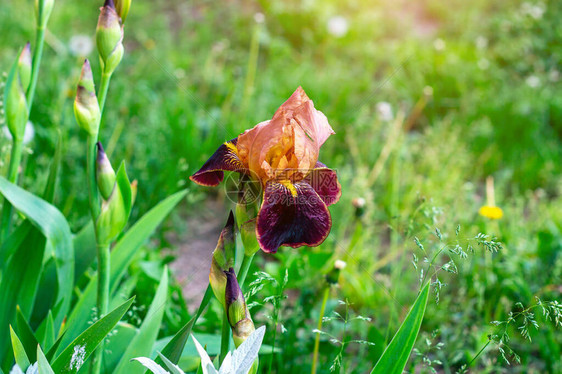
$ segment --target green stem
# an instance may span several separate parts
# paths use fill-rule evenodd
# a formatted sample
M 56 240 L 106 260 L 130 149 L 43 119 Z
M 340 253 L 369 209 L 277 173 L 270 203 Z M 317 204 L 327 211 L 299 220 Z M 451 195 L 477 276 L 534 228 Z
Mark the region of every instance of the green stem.
M 95 169 L 96 161 L 96 149 L 97 135 L 88 135 L 87 144 L 87 169 L 88 179 L 89 197 L 90 211 L 94 225 L 100 213 L 100 200 L 99 193 L 96 180 L 96 167 Z
M 110 248 L 109 244 L 97 244 L 98 270 L 97 304 L 98 319 L 100 319 L 108 313 L 109 300 L 110 274 Z M 103 340 L 97 349 L 96 348 L 92 369 L 93 374 L 99 374 L 101 371 L 101 367 L 103 358 L 104 346 L 104 342 Z
M 325 289 L 322 303 L 319 317 L 317 327 L 317 331 L 321 331 L 323 322 L 323 318 L 325 313 L 325 309 L 329 296 L 330 286 L 328 285 Z M 313 358 L 311 374 L 316 374 L 319 349 L 320 337 L 320 333 L 318 332 L 316 335 L 314 349 L 313 354 Z
M 97 95 L 100 108 L 100 111 L 103 115 L 103 112 L 107 95 L 109 86 L 109 83 L 111 78 L 111 74 L 107 74 L 106 72 L 102 73 L 101 80 L 98 92 L 98 95 Z
M 221 335 L 221 344 L 219 360 L 219 368 L 222 363 L 228 352 L 230 347 L 230 343 L 231 329 L 228 319 L 226 309 L 225 310 L 223 316 L 223 321 Z
M 249 269 L 254 258 L 255 254 L 253 254 L 249 256 L 245 254 L 239 271 L 238 277 L 237 277 L 240 288 L 242 288 L 247 275 Z
M 32 70 L 30 83 L 26 95 L 26 99 L 28 107 L 28 111 L 30 113 L 33 102 L 39 71 L 39 67 L 41 62 L 43 50 L 45 33 L 45 26 L 37 25 L 36 39 L 36 43 L 32 63 Z
M 22 140 L 15 139 L 12 146 L 10 161 L 8 172 L 8 180 L 12 183 L 16 183 L 18 178 L 18 171 L 21 161 L 22 156 L 23 144 Z M 9 231 L 10 227 L 12 212 L 12 207 L 8 200 L 4 199 L 2 214 L 2 219 L 0 225 L 0 241 L 3 243 Z

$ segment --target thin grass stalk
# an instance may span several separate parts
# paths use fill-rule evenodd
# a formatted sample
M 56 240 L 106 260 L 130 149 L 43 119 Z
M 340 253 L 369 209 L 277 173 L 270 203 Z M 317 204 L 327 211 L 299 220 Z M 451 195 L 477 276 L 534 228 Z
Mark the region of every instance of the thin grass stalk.
M 254 258 L 255 254 L 249 255 L 251 256 L 244 255 L 244 257 L 239 271 L 238 280 L 240 288 L 243 288 L 244 282 L 247 276 L 248 271 Z
M 318 357 L 320 340 L 320 332 L 322 328 L 323 320 L 325 312 L 327 301 L 329 297 L 330 285 L 327 285 L 326 289 L 325 287 L 322 303 L 320 312 L 317 325 L 317 330 L 320 331 L 316 333 L 313 355 L 312 367 L 311 374 L 316 374 Z

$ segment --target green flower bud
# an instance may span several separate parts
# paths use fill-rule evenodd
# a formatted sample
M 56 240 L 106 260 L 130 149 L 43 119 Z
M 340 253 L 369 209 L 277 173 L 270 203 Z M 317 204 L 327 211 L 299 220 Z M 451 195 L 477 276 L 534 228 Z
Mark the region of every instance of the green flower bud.
M 86 59 L 83 65 L 80 79 L 78 83 L 76 96 L 74 104 L 74 109 L 75 117 L 80 127 L 92 136 L 97 136 L 99 130 L 99 126 L 101 115 L 97 98 L 95 92 L 94 83 L 91 68 L 88 60 Z
M 131 0 L 115 0 L 115 7 L 117 12 L 120 17 L 123 24 L 124 24 L 131 5 Z
M 96 31 L 96 41 L 99 54 L 103 65 L 104 73 L 111 74 L 119 64 L 123 55 L 123 47 L 122 42 L 123 36 L 123 32 L 120 19 L 115 8 L 113 0 L 106 0 L 104 5 L 101 10 Z
M 333 285 L 337 284 L 339 279 L 340 273 L 346 266 L 345 262 L 341 260 L 336 260 L 332 269 L 326 276 L 326 279 L 329 284 Z
M 54 0 L 35 0 L 35 11 L 37 22 L 40 27 L 45 27 L 49 18 L 51 13 L 54 6 Z
M 100 142 L 98 142 L 97 145 L 96 175 L 97 184 L 100 192 L 104 200 L 109 199 L 114 187 L 116 178 L 115 173 L 107 156 Z
M 96 233 L 98 244 L 109 245 L 124 228 L 128 220 L 132 206 L 132 188 L 126 173 L 124 163 L 122 163 L 117 171 L 115 184 L 112 192 L 107 200 L 103 201 L 101 211 L 96 223 Z
M 30 43 L 28 42 L 23 49 L 19 57 L 18 62 L 18 71 L 20 79 L 21 85 L 25 91 L 28 89 L 30 81 L 31 76 L 32 62 L 31 56 Z
M 24 134 L 26 125 L 28 118 L 28 110 L 24 88 L 20 77 L 19 68 L 20 64 L 18 58 L 14 63 L 6 82 L 4 96 L 7 127 L 12 135 L 14 141 L 22 141 Z
M 234 233 L 235 227 L 235 219 L 231 210 L 226 224 L 220 235 L 218 242 L 213 254 L 209 278 L 210 284 L 216 297 L 224 306 L 227 278 L 224 272 L 234 266 L 235 258 L 235 238 Z

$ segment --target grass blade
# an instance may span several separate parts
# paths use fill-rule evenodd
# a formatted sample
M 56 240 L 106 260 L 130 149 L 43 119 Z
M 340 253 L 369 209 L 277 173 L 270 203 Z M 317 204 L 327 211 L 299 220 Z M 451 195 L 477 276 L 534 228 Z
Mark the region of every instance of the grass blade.
M 371 372 L 371 374 L 401 374 L 409 358 L 418 334 L 423 318 L 428 300 L 429 288 L 429 282 L 421 291 L 406 317 L 390 343 L 386 348 L 379 360 Z

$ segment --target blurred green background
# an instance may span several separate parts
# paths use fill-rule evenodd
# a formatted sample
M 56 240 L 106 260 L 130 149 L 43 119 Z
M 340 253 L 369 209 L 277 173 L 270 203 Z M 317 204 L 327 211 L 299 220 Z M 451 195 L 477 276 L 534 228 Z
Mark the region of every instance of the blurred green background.
M 559 299 L 562 292 L 562 76 L 562 1 L 347 1 L 194 1 L 134 0 L 125 27 L 125 56 L 111 82 L 101 137 L 114 164 L 122 158 L 128 163 L 128 175 L 139 183 L 132 221 L 170 193 L 186 187 L 190 195 L 130 270 L 146 277 L 137 287 L 141 303 L 154 292 L 155 269 L 181 255 L 182 244 L 201 234 L 198 226 L 221 227 L 231 206 L 223 188 L 206 189 L 187 181 L 220 144 L 269 117 L 300 84 L 337 131 L 322 148 L 321 160 L 338 173 L 344 191 L 341 201 L 332 208 L 333 232 L 322 246 L 313 249 L 283 250 L 276 256 L 260 256 L 255 265 L 281 280 L 287 268 L 290 274 L 279 319 L 287 331 L 278 335 L 273 367 L 278 373 L 308 372 L 324 278 L 337 258 L 348 262 L 328 303 L 327 315 L 342 308 L 336 300 L 348 300 L 353 314 L 369 317 L 372 321 L 330 322 L 325 327 L 333 335 L 372 341 L 375 345 L 348 344 L 344 350 L 342 372 L 368 372 L 414 299 L 419 286 L 419 270 L 412 265 L 413 255 L 424 261 L 412 237 L 417 236 L 429 251 L 456 240 L 455 229 L 460 224 L 460 237 L 473 237 L 480 232 L 495 235 L 505 246 L 493 256 L 475 245 L 475 253 L 456 263 L 458 274 L 438 275 L 445 284 L 438 302 L 430 304 L 417 347 L 408 367 L 411 372 L 454 373 L 484 346 L 495 329 L 489 322 L 506 319 L 509 311 L 518 311 L 517 301 L 528 307 L 541 300 Z M 101 1 L 57 0 L 50 22 L 32 117 L 35 133 L 25 152 L 22 185 L 35 193 L 43 187 L 58 131 L 62 132 L 64 155 L 56 203 L 76 231 L 88 221 L 84 136 L 74 121 L 72 103 L 83 58 L 95 59 L 94 33 Z M 562 334 L 536 309 L 539 330 L 531 329 L 532 342 L 520 337 L 516 324 L 510 329 L 510 347 L 521 356 L 521 364 L 507 365 L 494 343 L 472 365 L 474 372 L 561 373 Z M 23 44 L 35 39 L 32 1 L 3 0 L 0 4 L 0 71 L 7 72 Z M 486 203 L 485 178 L 494 177 L 496 204 L 504 210 L 504 218 L 494 222 L 478 215 L 478 209 Z M 320 372 L 328 372 L 341 347 L 322 338 Z M 177 310 L 167 312 L 168 336 L 190 312 L 177 296 Z M 272 308 L 266 304 L 252 309 L 258 324 L 268 323 Z M 1 160 L 8 160 L 10 141 L 2 135 L 0 146 Z M 201 328 L 215 333 L 219 325 L 212 322 L 213 309 Z M 352 200 L 358 198 L 366 200 L 360 216 Z M 268 285 L 257 297 L 277 292 Z M 99 62 L 93 61 L 94 76 L 99 77 Z M 443 234 L 443 242 L 434 234 L 437 226 Z M 265 343 L 273 343 L 270 330 Z

